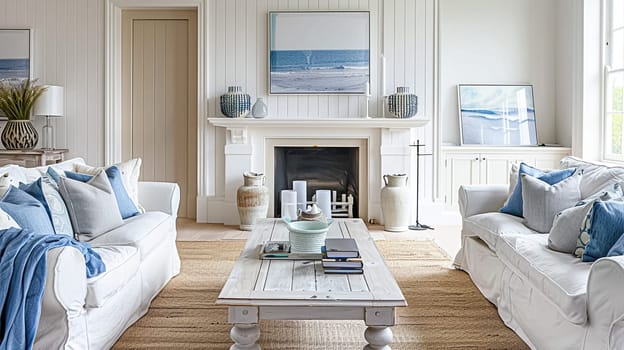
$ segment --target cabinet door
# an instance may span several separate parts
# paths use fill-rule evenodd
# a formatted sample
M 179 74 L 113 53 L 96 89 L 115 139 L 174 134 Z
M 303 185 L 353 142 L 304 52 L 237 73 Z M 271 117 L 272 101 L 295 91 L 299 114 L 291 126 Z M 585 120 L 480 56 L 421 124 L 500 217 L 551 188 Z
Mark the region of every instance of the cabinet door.
M 479 170 L 480 159 L 478 154 L 448 154 L 445 160 L 446 174 L 446 179 L 445 198 L 446 204 L 455 207 L 458 205 L 458 190 L 461 185 L 471 185 L 480 183 L 480 168 Z
M 522 156 L 511 154 L 481 154 L 481 184 L 509 184 L 509 174 L 512 164 L 516 164 L 518 165 L 522 162 L 535 167 L 535 157 L 526 155 Z

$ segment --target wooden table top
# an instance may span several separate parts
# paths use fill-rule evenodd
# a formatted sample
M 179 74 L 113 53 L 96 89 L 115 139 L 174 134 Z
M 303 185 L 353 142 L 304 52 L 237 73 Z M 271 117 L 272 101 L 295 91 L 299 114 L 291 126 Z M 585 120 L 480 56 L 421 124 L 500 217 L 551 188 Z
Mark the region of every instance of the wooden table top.
M 216 304 L 267 306 L 327 306 L 331 305 L 342 306 L 385 307 L 406 306 L 406 301 L 394 278 L 388 269 L 362 219 L 336 219 L 327 234 L 327 238 L 355 238 L 364 264 L 364 274 L 357 275 L 324 274 L 320 261 L 290 260 L 263 260 L 259 258 L 260 246 L 266 241 L 288 241 L 289 233 L 285 224 L 280 219 L 266 219 L 257 223 L 220 294 Z

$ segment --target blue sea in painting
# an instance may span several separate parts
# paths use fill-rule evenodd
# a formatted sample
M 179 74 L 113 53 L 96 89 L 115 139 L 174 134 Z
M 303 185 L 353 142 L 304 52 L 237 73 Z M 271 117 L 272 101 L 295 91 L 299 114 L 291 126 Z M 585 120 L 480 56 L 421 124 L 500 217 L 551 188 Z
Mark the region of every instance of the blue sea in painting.
M 0 59 L 0 79 L 17 78 L 29 78 L 29 59 Z
M 369 50 L 271 50 L 270 58 L 271 93 L 365 93 L 365 84 L 369 81 Z
M 509 108 L 504 110 L 488 109 L 461 109 L 462 117 L 462 128 L 463 144 L 506 145 L 537 145 L 537 138 L 535 118 L 535 110 L 530 108 L 518 110 L 517 108 Z

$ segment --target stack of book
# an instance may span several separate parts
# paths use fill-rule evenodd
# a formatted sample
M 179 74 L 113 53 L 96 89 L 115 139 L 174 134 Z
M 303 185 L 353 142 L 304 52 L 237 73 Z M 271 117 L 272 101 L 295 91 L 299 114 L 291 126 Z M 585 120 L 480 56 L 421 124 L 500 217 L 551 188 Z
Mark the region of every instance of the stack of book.
M 322 265 L 326 274 L 363 274 L 363 263 L 356 243 L 354 239 L 325 239 L 324 257 L 322 261 Z

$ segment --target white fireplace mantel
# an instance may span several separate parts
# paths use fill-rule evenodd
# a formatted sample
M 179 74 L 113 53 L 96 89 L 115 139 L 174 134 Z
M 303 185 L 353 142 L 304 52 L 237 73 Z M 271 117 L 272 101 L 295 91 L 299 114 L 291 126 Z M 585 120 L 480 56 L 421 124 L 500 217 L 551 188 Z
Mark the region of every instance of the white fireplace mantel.
M 215 126 L 228 128 L 235 127 L 290 127 L 345 127 L 374 128 L 406 128 L 421 127 L 430 122 L 430 119 L 421 117 L 408 119 L 386 118 L 342 118 L 338 119 L 334 118 L 298 119 L 274 119 L 270 118 L 262 119 L 214 117 L 207 119 L 209 123 Z
M 208 222 L 231 224 L 238 224 L 239 220 L 236 204 L 236 190 L 243 182 L 242 174 L 246 171 L 265 171 L 268 175 L 272 174 L 272 168 L 274 152 L 273 147 L 283 144 L 303 146 L 334 146 L 339 141 L 348 146 L 365 147 L 366 163 L 361 170 L 366 172 L 362 178 L 367 180 L 368 184 L 360 184 L 360 194 L 364 191 L 367 202 L 359 204 L 367 207 L 361 213 L 364 219 L 374 218 L 381 221 L 380 199 L 379 192 L 382 186 L 382 174 L 403 173 L 410 175 L 416 171 L 411 161 L 412 150 L 409 146 L 412 142 L 415 128 L 423 127 L 429 122 L 430 118 L 392 119 L 387 118 L 297 119 L 264 119 L 216 117 L 208 119 L 209 124 L 226 129 L 226 142 L 223 152 L 223 168 L 217 171 L 223 172 L 224 197 L 211 197 L 208 204 L 210 216 Z M 267 184 L 272 187 L 273 181 L 267 178 Z M 269 188 L 272 200 L 273 188 Z

